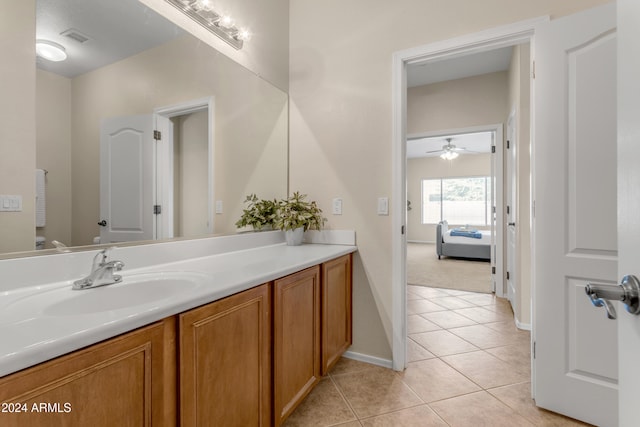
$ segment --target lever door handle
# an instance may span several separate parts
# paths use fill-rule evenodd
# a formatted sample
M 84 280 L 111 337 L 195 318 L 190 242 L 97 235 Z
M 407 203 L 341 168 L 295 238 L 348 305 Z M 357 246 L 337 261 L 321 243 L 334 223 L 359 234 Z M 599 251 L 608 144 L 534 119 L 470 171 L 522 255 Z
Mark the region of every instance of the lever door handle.
M 510 222 L 509 221 L 508 226 L 514 226 L 517 224 L 514 222 Z
M 105 220 L 100 220 L 102 221 L 98 222 L 98 225 L 105 227 L 107 225 L 107 221 Z
M 608 319 L 616 319 L 617 315 L 614 307 L 610 301 L 620 301 L 624 303 L 626 309 L 629 313 L 637 315 L 640 314 L 640 282 L 636 276 L 632 275 L 625 275 L 621 281 L 620 285 L 609 285 L 588 283 L 585 287 L 585 292 L 589 297 L 594 306 L 599 307 L 605 307 Z

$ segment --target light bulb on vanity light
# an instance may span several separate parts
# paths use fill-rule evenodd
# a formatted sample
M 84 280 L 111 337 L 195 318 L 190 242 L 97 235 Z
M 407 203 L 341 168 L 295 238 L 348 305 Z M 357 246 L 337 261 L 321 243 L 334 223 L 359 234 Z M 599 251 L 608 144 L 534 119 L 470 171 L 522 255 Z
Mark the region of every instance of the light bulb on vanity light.
M 221 15 L 217 23 L 218 26 L 229 29 L 230 28 L 234 26 L 234 20 L 228 15 Z
M 250 31 L 247 29 L 239 29 L 234 36 L 235 39 L 243 41 L 248 41 L 250 40 L 252 35 Z
M 65 48 L 61 45 L 47 40 L 36 40 L 36 55 L 40 57 L 54 62 L 58 62 L 66 60 L 67 56 Z

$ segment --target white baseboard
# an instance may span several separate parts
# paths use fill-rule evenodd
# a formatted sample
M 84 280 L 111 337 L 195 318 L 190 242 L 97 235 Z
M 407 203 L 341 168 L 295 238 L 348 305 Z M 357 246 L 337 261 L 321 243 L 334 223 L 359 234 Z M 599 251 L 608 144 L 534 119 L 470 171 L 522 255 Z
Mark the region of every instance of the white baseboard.
M 437 243 L 435 241 L 431 241 L 415 240 L 407 240 L 407 243 L 416 243 L 429 244 L 433 244 Z
M 515 319 L 515 323 L 517 328 L 523 330 L 531 331 L 531 324 L 529 323 L 522 323 L 517 319 L 513 318 Z
M 343 354 L 343 357 L 354 360 L 371 364 L 387 368 L 392 369 L 393 364 L 392 360 L 385 359 L 377 357 L 359 353 L 350 351 L 348 351 Z

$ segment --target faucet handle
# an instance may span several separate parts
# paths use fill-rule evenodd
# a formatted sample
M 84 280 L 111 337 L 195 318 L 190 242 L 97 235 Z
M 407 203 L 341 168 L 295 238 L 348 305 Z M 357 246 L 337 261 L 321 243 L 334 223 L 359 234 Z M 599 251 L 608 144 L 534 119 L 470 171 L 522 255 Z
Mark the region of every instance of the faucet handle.
M 106 263 L 109 255 L 110 250 L 111 252 L 112 247 L 107 247 L 107 248 L 100 250 L 94 257 L 92 265 L 92 271 Z

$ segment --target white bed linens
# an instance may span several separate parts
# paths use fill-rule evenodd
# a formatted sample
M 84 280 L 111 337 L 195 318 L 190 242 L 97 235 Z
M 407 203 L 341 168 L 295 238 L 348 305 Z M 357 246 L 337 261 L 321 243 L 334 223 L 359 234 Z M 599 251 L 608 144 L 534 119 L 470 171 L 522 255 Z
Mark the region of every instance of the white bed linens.
M 491 245 L 491 230 L 477 230 L 482 234 L 482 238 L 479 239 L 461 236 L 450 236 L 452 230 L 448 230 L 443 233 L 443 239 L 445 243 L 467 244 L 470 245 Z

